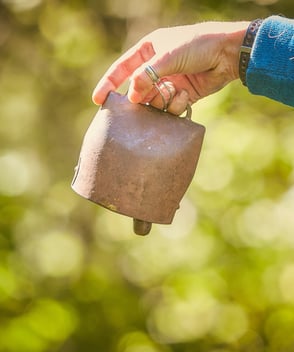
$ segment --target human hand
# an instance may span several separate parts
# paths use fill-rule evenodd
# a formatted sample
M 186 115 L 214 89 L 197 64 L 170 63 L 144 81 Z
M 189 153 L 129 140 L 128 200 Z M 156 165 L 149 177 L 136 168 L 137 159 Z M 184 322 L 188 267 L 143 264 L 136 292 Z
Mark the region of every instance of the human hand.
M 151 65 L 161 79 L 168 85 L 172 98 L 168 107 L 169 112 L 179 115 L 185 110 L 188 104 L 192 104 L 202 98 L 219 90 L 233 80 L 239 78 L 239 51 L 249 22 L 207 22 L 198 24 L 158 29 L 143 38 L 134 46 L 113 63 L 98 83 L 93 93 L 93 101 L 97 104 L 102 104 L 110 91 L 115 91 L 126 79 L 130 80 L 128 95 L 129 100 L 134 103 L 149 103 L 159 109 L 163 108 L 162 97 L 150 78 L 145 71 L 146 65 Z

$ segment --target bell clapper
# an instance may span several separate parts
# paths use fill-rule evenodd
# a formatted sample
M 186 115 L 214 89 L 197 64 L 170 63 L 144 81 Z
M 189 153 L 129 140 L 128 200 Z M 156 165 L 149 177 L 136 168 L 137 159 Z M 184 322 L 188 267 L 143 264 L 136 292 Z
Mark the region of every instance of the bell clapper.
M 145 235 L 149 234 L 150 231 L 152 226 L 152 223 L 137 219 L 133 219 L 133 229 L 136 234 L 139 235 L 145 236 Z

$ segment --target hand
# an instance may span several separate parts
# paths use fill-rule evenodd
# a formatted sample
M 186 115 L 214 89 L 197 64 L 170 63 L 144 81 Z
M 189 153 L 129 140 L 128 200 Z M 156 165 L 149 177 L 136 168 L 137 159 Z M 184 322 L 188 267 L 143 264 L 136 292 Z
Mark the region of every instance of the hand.
M 192 104 L 202 98 L 219 90 L 233 80 L 239 78 L 239 51 L 249 22 L 206 22 L 198 24 L 158 29 L 143 38 L 116 61 L 111 66 L 98 83 L 93 93 L 93 101 L 97 104 L 102 104 L 110 91 L 115 91 L 126 79 L 130 80 L 128 95 L 129 100 L 134 103 L 148 103 L 162 110 L 163 104 L 161 96 L 144 70 L 147 65 L 152 65 L 160 78 L 164 80 L 169 87 L 172 94 L 172 99 L 167 110 L 177 115 L 181 114 L 186 108 L 187 104 Z

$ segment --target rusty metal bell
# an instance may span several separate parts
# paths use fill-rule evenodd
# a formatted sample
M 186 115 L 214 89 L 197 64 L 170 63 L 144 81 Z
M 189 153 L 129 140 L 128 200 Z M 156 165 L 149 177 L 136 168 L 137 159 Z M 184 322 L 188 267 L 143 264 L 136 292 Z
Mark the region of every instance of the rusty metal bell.
M 105 102 L 101 107 L 86 132 L 80 154 L 79 160 L 72 183 L 73 190 L 83 197 L 92 201 L 110 210 L 134 218 L 134 232 L 141 235 L 149 234 L 152 223 L 170 224 L 182 198 L 191 182 L 195 172 L 205 132 L 205 127 L 192 121 L 188 109 L 186 117 L 178 117 L 169 113 L 161 111 L 150 106 L 130 103 L 127 97 L 112 91 Z

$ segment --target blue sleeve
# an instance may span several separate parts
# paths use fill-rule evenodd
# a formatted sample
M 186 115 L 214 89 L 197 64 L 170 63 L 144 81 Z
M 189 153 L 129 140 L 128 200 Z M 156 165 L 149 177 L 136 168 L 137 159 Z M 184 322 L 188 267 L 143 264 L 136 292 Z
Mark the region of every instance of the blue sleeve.
M 253 46 L 249 63 L 246 75 L 248 89 L 253 94 L 265 96 L 291 106 L 294 106 L 294 20 L 289 19 L 278 16 L 272 16 L 264 20 L 258 32 Z

